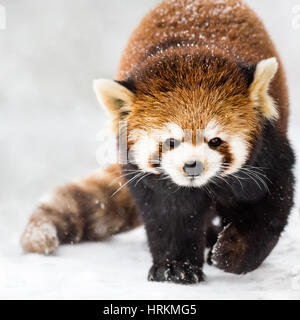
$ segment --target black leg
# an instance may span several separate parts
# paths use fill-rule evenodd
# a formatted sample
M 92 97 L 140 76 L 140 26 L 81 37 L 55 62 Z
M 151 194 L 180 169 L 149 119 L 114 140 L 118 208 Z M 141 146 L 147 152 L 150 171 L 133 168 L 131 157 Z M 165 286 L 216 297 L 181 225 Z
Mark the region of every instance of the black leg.
M 206 243 L 206 222 L 209 210 L 209 202 L 205 193 L 197 189 L 189 189 L 179 190 L 174 184 L 162 181 L 154 177 L 149 177 L 144 179 L 141 183 L 135 186 L 131 186 L 131 190 L 137 202 L 146 228 L 150 250 L 153 258 L 153 265 L 150 270 L 148 279 L 152 281 L 166 281 L 185 284 L 201 282 L 204 278 L 202 270 L 204 258 L 204 251 Z
M 145 217 L 144 219 L 148 237 L 149 244 L 153 259 L 153 265 L 150 270 L 148 279 L 152 281 L 169 281 L 179 283 L 195 283 L 204 280 L 202 269 L 204 257 L 203 257 L 205 245 L 205 234 L 204 223 L 202 217 L 180 216 L 180 212 L 162 217 L 160 212 L 156 214 L 152 213 L 150 221 Z M 153 215 L 160 216 L 156 218 L 156 223 L 151 222 Z
M 230 207 L 219 206 L 218 210 L 220 214 L 224 215 L 230 222 L 220 234 L 218 239 L 211 253 L 211 261 L 219 268 L 227 272 L 242 274 L 255 270 L 265 259 L 270 253 L 277 243 L 283 230 L 287 223 L 290 210 L 293 204 L 293 178 L 290 171 L 286 171 L 285 180 L 280 183 L 273 181 L 268 192 L 260 201 L 255 203 L 243 202 L 239 202 L 234 207 Z

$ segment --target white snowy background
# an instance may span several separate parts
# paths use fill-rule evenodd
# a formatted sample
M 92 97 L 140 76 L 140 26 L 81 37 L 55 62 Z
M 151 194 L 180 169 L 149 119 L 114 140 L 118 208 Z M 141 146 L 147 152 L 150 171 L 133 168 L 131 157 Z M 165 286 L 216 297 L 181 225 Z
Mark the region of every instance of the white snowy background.
M 122 50 L 132 30 L 146 11 L 156 4 L 158 0 L 50 0 L 0 0 L 0 4 L 6 8 L 6 30 L 0 30 L 0 299 L 46 299 L 50 298 L 67 299 L 237 299 L 300 299 L 300 239 L 299 192 L 290 222 L 279 244 L 271 255 L 258 270 L 245 276 L 230 275 L 205 265 L 207 281 L 198 285 L 190 286 L 150 283 L 145 280 L 151 261 L 143 228 L 113 238 L 103 243 L 88 243 L 61 246 L 54 256 L 24 255 L 19 245 L 19 238 L 31 212 L 42 195 L 51 191 L 53 187 L 96 170 L 107 162 L 101 141 L 97 141 L 97 132 L 105 127 L 106 114 L 99 108 L 91 88 L 92 79 L 100 77 L 113 78 Z M 300 89 L 300 0 L 249 0 L 248 2 L 264 20 L 280 52 L 287 71 L 291 99 L 290 136 L 297 153 L 300 149 Z M 295 168 L 296 176 L 300 176 L 299 168 Z

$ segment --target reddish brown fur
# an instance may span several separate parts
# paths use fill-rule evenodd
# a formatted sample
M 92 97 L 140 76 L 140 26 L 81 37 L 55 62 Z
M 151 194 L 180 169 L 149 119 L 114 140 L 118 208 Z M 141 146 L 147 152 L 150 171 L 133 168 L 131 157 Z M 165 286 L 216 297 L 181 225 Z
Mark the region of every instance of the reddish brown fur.
M 127 187 L 122 188 L 115 196 L 111 197 L 112 195 L 124 182 L 120 175 L 121 173 L 119 165 L 112 165 L 105 170 L 105 172 L 93 175 L 79 182 L 74 182 L 56 190 L 53 199 L 49 202 L 44 203 L 39 206 L 30 218 L 29 224 L 22 237 L 22 245 L 25 251 L 29 252 L 50 253 L 54 251 L 59 243 L 68 243 L 77 242 L 81 240 L 101 240 L 111 235 L 131 229 L 141 224 L 140 219 L 133 200 L 129 195 Z M 39 239 L 32 239 L 30 232 L 32 231 L 32 226 L 39 227 L 44 223 L 49 224 L 55 227 L 57 232 L 57 238 L 53 237 L 48 237 L 46 233 Z
M 241 73 L 234 64 L 236 60 L 245 65 L 253 65 L 266 58 L 275 57 L 280 61 L 276 50 L 263 24 L 253 11 L 240 0 L 226 0 L 223 4 L 208 0 L 165 0 L 149 13 L 145 17 L 132 35 L 122 58 L 117 75 L 117 80 L 133 79 L 138 90 L 129 122 L 132 127 L 140 127 L 144 124 L 161 126 L 163 122 L 172 120 L 189 129 L 191 121 L 194 127 L 204 126 L 210 115 L 205 113 L 200 124 L 195 122 L 195 108 L 203 114 L 203 108 L 215 106 L 218 101 L 228 96 L 225 100 L 226 106 L 219 106 L 215 109 L 210 109 L 224 122 L 224 114 L 231 116 L 226 120 L 231 124 L 235 122 L 231 115 L 236 113 L 238 117 L 244 117 L 248 128 L 258 125 L 245 93 L 245 84 L 241 79 Z M 220 77 L 230 74 L 230 81 L 225 86 L 223 91 L 215 86 L 217 79 L 214 78 L 214 66 L 210 65 L 208 72 L 213 84 L 211 90 L 203 92 L 196 90 L 197 82 L 203 75 L 200 67 L 192 70 L 188 65 L 195 67 L 199 61 L 194 57 L 206 55 L 206 51 L 230 60 L 222 67 L 218 66 Z M 288 97 L 283 68 L 280 62 L 279 70 L 271 86 L 271 93 L 280 108 L 280 118 L 277 124 L 286 132 L 288 113 Z M 171 87 L 170 79 L 182 80 L 184 85 L 189 84 L 188 88 Z M 181 119 L 176 119 L 177 112 L 176 108 L 186 108 L 186 123 Z M 172 90 L 171 94 L 161 90 L 167 87 Z M 180 47 L 171 46 L 179 41 Z M 235 128 L 239 132 L 242 126 Z M 228 10 L 228 5 L 233 10 Z M 234 94 L 234 98 L 228 97 Z M 155 108 L 155 116 L 152 115 Z

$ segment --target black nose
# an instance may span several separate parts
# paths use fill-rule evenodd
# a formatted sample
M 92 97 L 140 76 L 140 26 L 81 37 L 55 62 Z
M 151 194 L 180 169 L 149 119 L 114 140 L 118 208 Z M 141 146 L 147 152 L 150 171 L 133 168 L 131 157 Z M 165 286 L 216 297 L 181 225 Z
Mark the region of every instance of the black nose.
M 188 175 L 186 176 L 195 177 L 200 176 L 203 170 L 203 166 L 202 162 L 196 161 L 190 161 L 186 162 L 183 168 L 184 172 Z

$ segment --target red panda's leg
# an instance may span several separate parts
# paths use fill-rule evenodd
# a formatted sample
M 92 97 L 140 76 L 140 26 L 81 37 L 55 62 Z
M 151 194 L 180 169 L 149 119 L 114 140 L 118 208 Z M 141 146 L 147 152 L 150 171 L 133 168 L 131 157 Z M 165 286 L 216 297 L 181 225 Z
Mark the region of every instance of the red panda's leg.
M 252 271 L 259 267 L 276 245 L 287 223 L 292 203 L 292 178 L 286 174 L 287 179 L 287 184 L 281 189 L 280 185 L 271 190 L 269 194 L 258 203 L 241 203 L 230 210 L 229 208 L 225 208 L 221 214 L 230 217 L 231 222 L 227 225 L 219 235 L 218 239 L 211 252 L 210 257 L 213 264 L 217 267 L 229 273 L 244 274 Z
M 120 177 L 120 169 L 118 165 L 113 165 L 103 171 L 86 178 L 57 189 L 50 200 L 41 204 L 33 213 L 21 239 L 21 243 L 23 248 L 26 252 L 51 253 L 62 243 L 74 243 L 83 240 L 100 240 L 120 232 L 132 229 L 141 223 L 136 207 L 133 200 L 126 187 L 122 188 L 115 196 L 111 196 L 120 186 L 124 182 Z
M 218 240 L 219 235 L 223 229 L 228 223 L 226 220 L 219 215 L 215 207 L 210 208 L 210 217 L 208 220 L 208 224 L 206 232 L 206 246 L 209 250 L 206 260 L 209 265 L 213 265 L 212 258 L 212 251 L 214 246 Z

